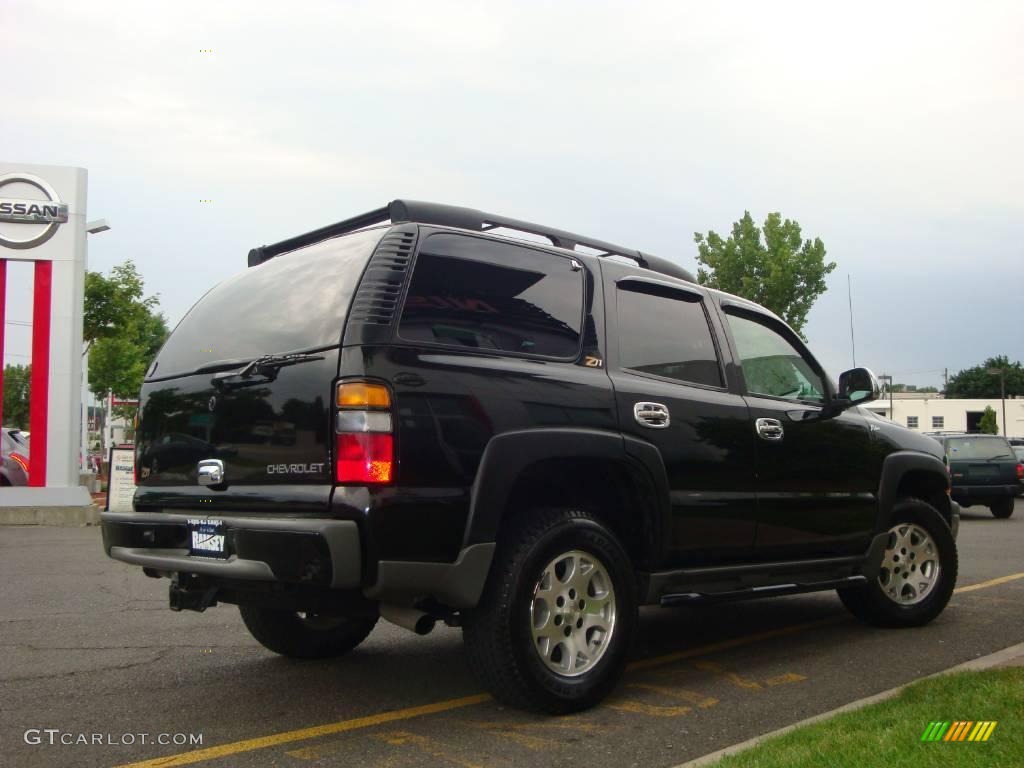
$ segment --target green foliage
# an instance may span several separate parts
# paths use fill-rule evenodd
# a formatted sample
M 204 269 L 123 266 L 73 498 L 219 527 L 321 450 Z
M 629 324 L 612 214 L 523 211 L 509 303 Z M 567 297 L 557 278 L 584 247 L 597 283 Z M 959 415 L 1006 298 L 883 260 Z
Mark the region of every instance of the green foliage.
M 158 296 L 143 298 L 144 283 L 133 262 L 129 260 L 112 268 L 109 278 L 97 272 L 87 272 L 85 278 L 85 300 L 83 316 L 84 341 L 89 344 L 99 339 L 120 335 L 127 326 L 142 324 L 153 313 L 158 303 Z
M 166 320 L 157 310 L 158 296 L 144 297 L 144 283 L 131 260 L 112 268 L 109 278 L 89 271 L 86 276 L 84 319 L 84 337 L 89 346 L 89 384 L 91 391 L 101 398 L 109 392 L 120 398 L 133 398 L 138 394 L 145 371 L 168 335 Z
M 4 366 L 3 395 L 3 426 L 20 428 L 25 430 L 29 429 L 30 378 L 31 370 L 31 365 L 8 365 Z
M 1005 369 L 1005 388 L 1007 397 L 1014 395 L 1019 397 L 1024 396 L 1024 368 L 1019 360 L 1011 363 L 1006 355 L 986 359 L 981 365 L 965 369 L 950 377 L 946 393 L 947 398 L 1000 398 L 1000 375 L 987 373 L 989 369 Z
M 834 262 L 825 263 L 826 249 L 820 238 L 803 240 L 800 225 L 795 221 L 782 218 L 780 213 L 770 213 L 761 228 L 757 227 L 748 211 L 743 218 L 732 225 L 732 233 L 726 240 L 713 231 L 693 235 L 698 247 L 698 279 L 701 284 L 747 298 L 766 307 L 781 317 L 801 336 L 810 309 L 819 296 L 827 290 L 825 277 L 837 267 Z
M 994 435 L 998 434 L 998 424 L 996 411 L 987 405 L 979 422 L 978 427 L 981 433 Z

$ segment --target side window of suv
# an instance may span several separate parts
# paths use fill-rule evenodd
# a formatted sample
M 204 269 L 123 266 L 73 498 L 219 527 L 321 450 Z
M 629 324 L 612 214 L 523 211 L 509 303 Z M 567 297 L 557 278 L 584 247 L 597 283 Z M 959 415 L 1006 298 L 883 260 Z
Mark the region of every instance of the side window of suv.
M 425 240 L 417 259 L 399 327 L 399 338 L 408 341 L 506 353 L 524 354 L 563 359 L 575 358 L 579 353 L 583 315 L 583 271 L 572 260 L 540 251 L 479 238 L 436 233 Z
M 789 340 L 778 331 L 767 324 L 738 314 L 727 313 L 728 322 L 734 338 L 748 392 L 770 397 L 821 403 L 825 398 L 822 378 Z
M 617 292 L 617 308 L 621 368 L 686 382 L 715 387 L 723 387 L 721 368 L 703 302 L 699 295 L 659 287 L 640 282 L 627 281 L 619 284 Z

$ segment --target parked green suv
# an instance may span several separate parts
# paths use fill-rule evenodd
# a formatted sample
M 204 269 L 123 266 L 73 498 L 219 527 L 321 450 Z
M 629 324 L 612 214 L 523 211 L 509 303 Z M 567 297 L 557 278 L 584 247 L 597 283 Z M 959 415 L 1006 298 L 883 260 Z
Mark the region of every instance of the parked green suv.
M 1005 437 L 979 434 L 961 434 L 957 435 L 932 435 L 943 445 L 951 476 L 951 497 L 963 507 L 978 505 L 988 506 L 994 516 L 998 518 L 1009 518 L 1014 511 L 1014 498 L 1024 486 L 1024 466 Z

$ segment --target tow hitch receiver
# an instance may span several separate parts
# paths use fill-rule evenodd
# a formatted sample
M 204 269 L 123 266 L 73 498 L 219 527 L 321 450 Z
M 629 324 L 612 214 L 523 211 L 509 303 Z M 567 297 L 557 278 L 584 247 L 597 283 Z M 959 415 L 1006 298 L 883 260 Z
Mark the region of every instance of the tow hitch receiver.
M 199 612 L 203 612 L 209 607 L 217 605 L 216 595 L 217 587 L 202 587 L 194 577 L 190 576 L 181 577 L 176 574 L 172 579 L 169 588 L 169 606 L 172 611 L 189 610 Z

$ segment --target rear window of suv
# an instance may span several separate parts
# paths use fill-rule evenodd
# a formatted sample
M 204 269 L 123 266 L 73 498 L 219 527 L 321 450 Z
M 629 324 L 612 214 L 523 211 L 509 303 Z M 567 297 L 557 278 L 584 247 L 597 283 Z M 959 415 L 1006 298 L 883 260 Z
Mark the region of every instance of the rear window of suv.
M 984 460 L 1000 458 L 1013 459 L 1014 454 L 1005 438 L 994 437 L 974 437 L 950 438 L 946 440 L 946 454 L 952 460 Z
M 399 337 L 406 341 L 482 351 L 563 359 L 574 359 L 580 350 L 583 307 L 583 274 L 579 264 L 568 258 L 512 244 L 459 235 L 435 234 L 425 239 L 417 259 L 400 322 Z
M 160 352 L 148 378 L 155 379 L 190 373 L 203 366 L 220 361 L 247 361 L 262 355 L 323 348 L 340 344 L 344 321 L 354 291 L 372 252 L 388 228 L 382 227 L 327 240 L 299 250 L 281 255 L 221 282 L 198 301 L 176 327 Z

